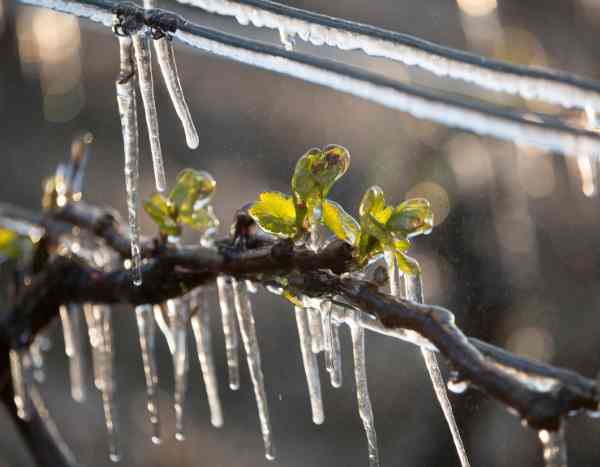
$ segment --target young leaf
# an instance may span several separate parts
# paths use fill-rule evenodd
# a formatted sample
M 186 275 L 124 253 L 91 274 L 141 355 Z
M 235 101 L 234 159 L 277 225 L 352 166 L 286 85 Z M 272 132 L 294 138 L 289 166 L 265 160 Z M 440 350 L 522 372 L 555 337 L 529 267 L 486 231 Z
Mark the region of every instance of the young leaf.
M 360 231 L 360 227 L 357 221 L 341 207 L 338 203 L 328 200 L 326 200 L 323 206 L 323 223 L 339 238 L 353 245 L 356 244 Z
M 421 273 L 420 267 L 417 261 L 404 254 L 401 250 L 396 250 L 396 257 L 399 269 L 403 272 L 410 275 L 420 275 Z
M 294 204 L 291 197 L 279 192 L 265 192 L 260 194 L 259 201 L 252 206 L 249 212 L 250 215 L 262 229 L 268 232 L 281 237 L 292 237 L 296 236 L 298 229 L 296 223 L 296 212 Z
M 183 214 L 178 217 L 178 221 L 196 230 L 204 231 L 216 228 L 219 224 L 218 218 L 214 214 L 210 208 L 208 209 L 200 208 L 196 209 L 190 214 Z
M 216 183 L 213 177 L 206 172 L 188 168 L 181 171 L 174 186 L 169 195 L 169 200 L 176 209 L 178 214 L 187 216 L 191 215 L 195 208 L 202 207 L 208 203 L 214 192 Z
M 13 231 L 8 229 L 0 228 L 0 256 L 2 256 L 15 259 L 20 257 L 23 252 L 20 243 L 18 235 Z
M 159 193 L 158 192 L 144 202 L 144 208 L 145 210 L 158 226 L 162 234 L 169 235 L 180 235 L 180 228 L 174 218 L 175 210 L 170 201 Z
M 431 232 L 433 225 L 433 215 L 429 201 L 423 198 L 415 198 L 405 201 L 395 208 L 393 213 L 385 225 L 395 237 L 411 238 L 410 237 Z

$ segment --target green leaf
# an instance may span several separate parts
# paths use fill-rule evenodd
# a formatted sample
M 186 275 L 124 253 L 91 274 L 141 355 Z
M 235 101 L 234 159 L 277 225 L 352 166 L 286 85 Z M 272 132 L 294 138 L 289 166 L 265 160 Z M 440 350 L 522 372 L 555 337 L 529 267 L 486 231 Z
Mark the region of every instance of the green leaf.
M 345 174 L 350 165 L 350 155 L 347 149 L 337 145 L 329 145 L 322 150 L 318 148 L 313 148 L 306 152 L 297 162 L 292 179 L 292 191 L 296 208 L 297 224 L 299 229 L 306 230 L 313 223 L 318 221 L 317 214 L 321 211 L 323 202 L 336 181 Z
M 423 198 L 414 198 L 405 201 L 395 208 L 393 213 L 387 222 L 386 226 L 395 236 L 407 238 L 414 236 L 431 232 L 433 225 L 433 213 L 429 201 Z
M 173 218 L 175 210 L 170 201 L 161 194 L 157 193 L 144 202 L 144 209 L 147 213 L 154 221 L 158 226 L 161 233 L 168 235 L 180 235 L 180 228 L 176 221 Z
M 384 245 L 390 244 L 392 240 L 391 236 L 387 231 L 385 225 L 393 211 L 392 208 L 386 206 L 383 192 L 381 188 L 377 186 L 373 186 L 366 191 L 361 201 L 359 208 L 361 230 L 366 234 L 373 236 Z
M 258 201 L 249 210 L 250 215 L 262 229 L 268 232 L 281 237 L 292 237 L 296 236 L 298 229 L 296 223 L 296 210 L 291 197 L 279 192 L 263 192 L 260 196 Z
M 23 249 L 21 248 L 19 236 L 13 231 L 8 229 L 0 228 L 0 255 L 9 258 L 15 259 L 20 257 L 23 253 Z
M 339 238 L 353 245 L 356 244 L 360 231 L 360 227 L 357 221 L 349 214 L 338 203 L 328 200 L 326 200 L 323 206 L 323 223 Z
M 206 172 L 188 168 L 181 171 L 177 178 L 176 182 L 169 195 L 169 199 L 179 215 L 190 216 L 195 208 L 204 206 L 210 201 L 215 189 L 216 183 L 213 177 Z
M 181 215 L 177 218 L 180 222 L 196 230 L 204 231 L 217 228 L 219 224 L 219 221 L 210 208 L 210 205 L 206 208 L 200 208 L 196 209 L 190 214 Z
M 396 257 L 399 269 L 403 272 L 410 275 L 420 275 L 421 271 L 420 267 L 417 261 L 401 252 L 396 249 Z

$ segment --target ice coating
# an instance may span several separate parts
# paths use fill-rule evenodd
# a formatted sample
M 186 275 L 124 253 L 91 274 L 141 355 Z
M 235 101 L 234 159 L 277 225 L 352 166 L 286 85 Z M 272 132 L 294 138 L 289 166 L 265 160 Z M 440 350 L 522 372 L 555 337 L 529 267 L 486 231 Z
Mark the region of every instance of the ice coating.
M 324 350 L 324 340 L 322 324 L 320 312 L 319 308 L 315 308 L 310 306 L 306 306 L 305 309 L 306 309 L 309 328 L 310 334 L 310 340 L 312 352 L 316 354 Z
M 136 307 L 135 311 L 145 378 L 147 399 L 146 404 L 147 410 L 152 428 L 152 435 L 151 439 L 154 444 L 159 444 L 161 441 L 161 426 L 159 414 L 158 393 L 158 375 L 156 359 L 155 336 L 156 331 L 152 305 L 144 304 Z
M 9 353 L 10 367 L 13 390 L 14 393 L 13 398 L 18 417 L 26 421 L 30 419 L 32 414 L 31 402 L 29 388 L 31 381 L 31 372 L 28 360 L 28 352 L 26 348 L 11 349 Z
M 339 322 L 332 320 L 333 316 L 331 316 L 332 359 L 332 370 L 330 374 L 331 385 L 335 388 L 338 388 L 342 386 L 342 358 L 341 345 L 339 333 Z M 337 307 L 332 305 L 332 310 L 329 315 L 337 314 Z
M 584 109 L 588 107 L 600 112 L 600 92 L 587 85 L 579 85 L 570 81 L 582 81 L 578 78 L 569 80 L 564 74 L 538 70 L 525 74 L 522 67 L 496 62 L 457 51 L 410 36 L 294 8 L 269 1 L 255 1 L 253 5 L 227 0 L 176 0 L 180 3 L 188 4 L 216 14 L 235 17 L 242 26 L 250 23 L 254 26 L 278 30 L 285 45 L 283 37 L 298 36 L 303 40 L 319 46 L 324 44 L 344 50 L 361 50 L 367 55 L 385 58 L 411 66 L 419 67 L 439 76 L 465 81 L 492 91 L 516 95 L 529 100 L 533 99 L 570 108 Z
M 312 419 L 315 424 L 322 424 L 324 421 L 324 413 L 317 357 L 311 349 L 311 338 L 308 319 L 308 310 L 303 307 L 295 306 L 295 314 L 298 331 L 301 354 L 307 383 L 312 415 Z
M 201 288 L 191 291 L 192 297 L 191 311 L 192 313 L 191 322 L 193 331 L 195 338 L 198 357 L 205 386 L 210 413 L 212 425 L 216 427 L 223 427 L 223 417 L 221 403 L 218 388 L 218 380 L 216 374 L 212 344 L 212 338 L 210 324 L 210 310 L 207 303 L 205 290 Z
M 149 44 L 149 38 L 146 30 L 142 29 L 131 36 L 132 37 L 135 54 L 136 69 L 138 74 L 138 83 L 144 108 L 152 156 L 156 187 L 158 191 L 165 191 L 167 186 L 159 132 L 158 116 L 155 99 L 151 57 L 151 50 Z
M 139 141 L 137 107 L 137 102 L 135 86 L 135 69 L 132 44 L 132 39 L 128 36 L 119 36 L 120 62 L 120 73 L 116 83 L 116 93 L 121 125 L 125 160 L 124 169 L 126 186 L 128 218 L 129 222 L 132 263 L 132 272 L 134 285 L 142 285 L 140 237 L 138 216 L 139 218 Z
M 236 313 L 246 354 L 250 374 L 255 394 L 262 435 L 265 448 L 265 457 L 269 460 L 275 460 L 275 450 L 272 437 L 272 431 L 262 369 L 261 362 L 260 351 L 257 338 L 253 313 L 245 282 L 232 279 L 234 293 Z
M 488 106 L 459 100 L 420 90 L 362 72 L 356 72 L 319 59 L 311 60 L 304 55 L 287 52 L 285 56 L 280 56 L 266 46 L 261 50 L 257 47 L 246 46 L 217 34 L 200 35 L 194 28 L 194 34 L 179 29 L 174 36 L 189 45 L 225 58 L 300 79 L 365 99 L 383 106 L 411 114 L 417 118 L 428 120 L 439 124 L 542 149 L 559 153 L 573 155 L 583 150 L 600 153 L 600 137 L 589 132 L 560 125 L 542 123 Z
M 183 421 L 185 399 L 187 390 L 188 363 L 187 346 L 187 328 L 189 317 L 189 307 L 187 301 L 187 297 L 172 299 L 167 301 L 167 306 L 169 322 L 169 326 L 173 341 L 173 346 L 172 353 L 174 369 L 174 384 L 175 438 L 179 441 L 183 441 L 185 437 Z
M 354 316 L 348 322 L 351 331 L 353 354 L 356 391 L 359 414 L 363 424 L 368 444 L 369 467 L 378 467 L 380 464 L 376 432 L 374 424 L 374 418 L 367 383 L 365 347 L 365 335 L 364 328 L 358 324 L 360 312 L 353 311 Z
M 217 286 L 220 309 L 221 309 L 222 323 L 225 341 L 229 385 L 230 389 L 235 390 L 239 389 L 240 385 L 239 366 L 239 341 L 237 328 L 236 326 L 234 294 L 230 278 L 226 276 L 219 276 L 217 279 Z
M 567 448 L 565 439 L 564 428 L 562 427 L 557 431 L 540 430 L 538 436 L 541 442 L 543 450 L 544 467 L 568 467 L 567 454 Z
M 153 41 L 155 52 L 165 84 L 176 112 L 181 122 L 184 129 L 187 144 L 190 149 L 196 149 L 199 145 L 199 137 L 183 92 L 175 59 L 172 42 L 168 36 L 163 37 Z

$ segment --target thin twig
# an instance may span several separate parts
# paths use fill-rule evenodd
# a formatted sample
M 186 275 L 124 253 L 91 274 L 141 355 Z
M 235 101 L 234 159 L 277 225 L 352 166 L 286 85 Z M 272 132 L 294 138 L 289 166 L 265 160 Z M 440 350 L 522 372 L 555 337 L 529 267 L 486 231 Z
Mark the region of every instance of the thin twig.
M 108 0 L 18 0 L 22 3 L 44 7 L 90 19 L 111 26 L 114 13 L 132 25 L 133 29 L 145 26 L 168 33 L 192 47 L 235 61 L 289 76 L 359 97 L 375 103 L 444 125 L 565 154 L 600 154 L 600 135 L 590 131 L 570 127 L 558 122 L 539 121 L 515 111 L 511 111 L 481 102 L 470 101 L 420 89 L 336 62 L 296 52 L 218 31 L 192 23 L 177 15 L 163 10 L 145 10 L 132 3 L 119 3 Z

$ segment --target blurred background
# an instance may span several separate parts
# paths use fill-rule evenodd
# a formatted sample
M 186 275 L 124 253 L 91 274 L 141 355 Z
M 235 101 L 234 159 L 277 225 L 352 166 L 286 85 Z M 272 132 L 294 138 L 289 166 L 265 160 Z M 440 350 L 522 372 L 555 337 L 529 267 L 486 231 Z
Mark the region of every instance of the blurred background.
M 431 199 L 438 224 L 430 236 L 417 239 L 414 253 L 424 268 L 426 301 L 453 309 L 459 324 L 466 333 L 526 356 L 570 368 L 594 379 L 600 367 L 600 293 L 598 289 L 600 241 L 595 176 L 597 168 L 586 156 L 566 158 L 442 127 L 333 91 L 210 56 L 176 45 L 176 53 L 185 93 L 201 137 L 200 149 L 190 151 L 159 74 L 155 73 L 161 136 L 170 182 L 184 166 L 210 171 L 218 182 L 214 205 L 224 233 L 235 210 L 266 190 L 288 191 L 294 161 L 310 147 L 336 143 L 348 147 L 353 157 L 351 170 L 330 195 L 353 213 L 365 189 L 374 184 L 382 186 L 390 202 L 418 195 Z M 355 399 L 349 334 L 343 330 L 344 386 L 333 390 L 322 370 L 326 422 L 321 426 L 313 426 L 291 304 L 259 290 L 254 303 L 278 459 L 271 465 L 264 457 L 253 393 L 245 367 L 239 392 L 227 388 L 223 340 L 217 308 L 213 314 L 214 342 L 226 425 L 221 430 L 211 427 L 198 364 L 192 358 L 187 407 L 187 442 L 173 440 L 172 365 L 165 342 L 159 338 L 159 364 L 164 441 L 160 447 L 152 445 L 145 407 L 144 382 L 133 311 L 123 307 L 116 316 L 117 375 L 125 466 L 366 466 L 367 449 Z M 121 133 L 114 94 L 118 63 L 117 42 L 106 28 L 76 18 L 0 0 L 0 150 L 3 166 L 0 175 L 0 200 L 38 210 L 42 179 L 67 157 L 72 139 L 86 129 L 95 135 L 94 153 L 88 167 L 84 196 L 88 201 L 125 210 Z M 415 35 L 442 44 L 525 65 L 550 67 L 600 79 L 598 39 L 600 4 L 597 0 L 427 0 L 336 1 L 298 0 L 287 4 Z M 460 465 L 419 353 L 413 346 L 378 335 L 367 334 L 368 375 L 383 466 L 453 466 Z M 543 466 L 538 437 L 498 404 L 474 390 L 450 398 L 473 466 Z M 87 402 L 78 405 L 69 396 L 68 370 L 59 323 L 54 323 L 43 394 L 61 431 L 83 464 L 108 467 L 107 443 L 99 393 L 90 386 Z M 411 84 L 576 120 L 583 116 L 504 95 L 490 94 L 466 85 L 437 79 L 426 73 L 364 55 L 311 46 L 297 40 L 296 49 L 360 66 Z M 582 416 L 570 420 L 567 426 L 570 466 L 600 465 L 600 423 Z M 257 30 L 164 0 L 160 6 L 180 12 L 194 22 L 278 44 L 275 31 Z M 0 417 L 0 465 L 32 465 L 5 414 Z M 153 192 L 152 168 L 145 130 L 142 124 L 142 196 Z M 150 220 L 143 215 L 143 233 L 154 234 Z

